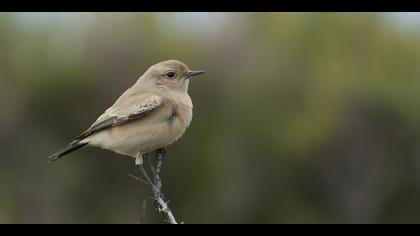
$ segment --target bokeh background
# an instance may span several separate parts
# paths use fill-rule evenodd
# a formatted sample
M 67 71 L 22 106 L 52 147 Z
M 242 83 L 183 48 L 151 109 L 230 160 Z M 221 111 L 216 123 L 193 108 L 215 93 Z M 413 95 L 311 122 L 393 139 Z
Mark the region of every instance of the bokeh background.
M 168 156 L 163 166 L 163 191 L 171 200 L 170 205 L 178 220 L 187 223 L 420 223 L 420 14 L 414 13 L 0 13 L 0 223 L 136 223 L 140 221 L 143 201 L 152 195 L 148 187 L 128 177 L 126 173 L 139 174 L 131 159 L 100 149 L 84 148 L 51 165 L 46 164 L 48 156 L 61 148 L 86 128 L 154 63 L 169 59 L 180 59 L 192 69 L 202 69 L 208 73 L 191 82 L 189 92 L 195 105 L 193 122 L 183 138 L 168 149 Z M 163 216 L 157 213 L 148 199 L 145 223 L 164 223 Z

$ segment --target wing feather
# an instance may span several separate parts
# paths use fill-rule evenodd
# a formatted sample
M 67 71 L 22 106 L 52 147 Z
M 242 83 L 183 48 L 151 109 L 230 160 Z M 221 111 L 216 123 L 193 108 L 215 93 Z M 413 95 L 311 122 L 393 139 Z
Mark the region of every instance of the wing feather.
M 119 100 L 102 115 L 95 121 L 91 127 L 74 139 L 72 143 L 76 143 L 89 136 L 100 131 L 126 123 L 130 121 L 139 119 L 146 116 L 159 107 L 163 104 L 163 100 L 160 96 L 152 94 L 144 94 L 139 97 L 139 96 L 122 100 Z

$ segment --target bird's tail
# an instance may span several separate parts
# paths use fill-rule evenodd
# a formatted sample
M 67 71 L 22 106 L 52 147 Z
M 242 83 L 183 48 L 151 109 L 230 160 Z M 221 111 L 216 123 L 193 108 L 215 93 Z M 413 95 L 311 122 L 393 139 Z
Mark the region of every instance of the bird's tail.
M 48 159 L 49 159 L 48 163 L 49 163 L 53 162 L 57 160 L 63 156 L 72 152 L 88 144 L 88 142 L 74 142 L 70 144 L 70 145 L 63 149 L 51 155 Z

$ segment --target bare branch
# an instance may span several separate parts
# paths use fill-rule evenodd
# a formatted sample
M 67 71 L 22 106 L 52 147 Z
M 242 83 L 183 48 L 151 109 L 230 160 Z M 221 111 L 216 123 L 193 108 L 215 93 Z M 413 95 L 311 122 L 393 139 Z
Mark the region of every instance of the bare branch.
M 164 154 L 162 152 L 158 152 L 156 153 L 157 157 L 157 161 L 158 160 L 154 174 L 154 183 L 159 190 L 161 189 L 162 185 L 161 181 L 160 176 L 159 176 L 162 164 L 163 158 L 164 158 Z
M 151 187 L 154 195 L 154 200 L 159 204 L 158 208 L 159 212 L 164 212 L 168 221 L 172 224 L 178 224 L 175 219 L 175 218 L 168 205 L 168 202 L 165 202 L 164 199 L 163 195 L 161 192 L 160 187 L 156 186 L 152 181 L 148 174 L 143 165 L 140 165 L 140 170 L 147 181 Z M 160 182 L 160 178 L 156 171 L 155 178 L 157 177 Z M 160 172 L 160 167 L 159 170 Z
M 137 181 L 142 182 L 146 184 L 150 184 L 147 182 L 142 178 L 129 173 L 126 174 L 130 177 L 131 177 Z
M 142 208 L 142 212 L 140 216 L 139 224 L 144 224 L 146 216 L 146 214 L 147 202 L 145 198 L 143 201 Z

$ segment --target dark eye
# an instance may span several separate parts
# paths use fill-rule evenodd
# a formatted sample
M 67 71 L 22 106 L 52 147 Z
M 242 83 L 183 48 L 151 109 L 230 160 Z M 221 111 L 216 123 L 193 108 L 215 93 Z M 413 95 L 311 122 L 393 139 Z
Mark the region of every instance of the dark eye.
M 171 78 L 171 79 L 176 77 L 176 73 L 173 72 L 169 72 L 165 75 L 169 78 Z

